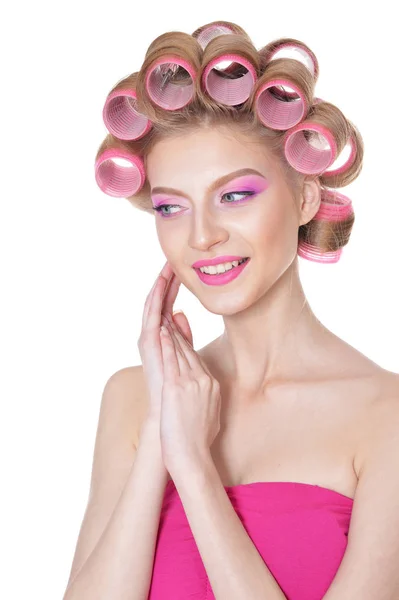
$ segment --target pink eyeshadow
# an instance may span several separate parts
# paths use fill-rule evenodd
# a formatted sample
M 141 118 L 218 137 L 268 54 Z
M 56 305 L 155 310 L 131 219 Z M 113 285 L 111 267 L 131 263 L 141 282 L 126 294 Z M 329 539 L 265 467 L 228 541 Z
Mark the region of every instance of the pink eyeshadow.
M 245 176 L 229 182 L 225 187 L 229 191 L 252 191 L 256 193 L 260 193 L 269 187 L 269 182 L 264 178 L 257 176 Z
M 237 178 L 232 180 L 217 190 L 221 194 L 234 191 L 238 192 L 241 191 L 251 191 L 257 194 L 261 193 L 269 187 L 269 181 L 265 178 L 254 175 L 250 175 Z M 155 207 L 165 203 L 177 203 L 179 196 L 156 194 L 152 199 Z

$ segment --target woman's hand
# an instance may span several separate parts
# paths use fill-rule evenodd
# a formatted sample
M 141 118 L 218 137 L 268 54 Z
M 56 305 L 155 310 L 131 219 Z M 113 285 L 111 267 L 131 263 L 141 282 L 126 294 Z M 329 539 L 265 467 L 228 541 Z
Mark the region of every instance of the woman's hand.
M 210 448 L 220 429 L 220 409 L 221 403 L 219 382 L 215 379 L 199 356 L 181 334 L 173 322 L 163 318 L 162 322 L 168 333 L 161 332 L 161 340 L 164 378 L 163 378 L 160 432 L 162 453 L 165 466 L 172 477 L 186 469 L 190 471 L 192 467 L 209 455 Z
M 161 317 L 165 315 L 172 319 L 173 306 L 180 284 L 168 262 L 166 262 L 147 297 L 144 307 L 142 322 L 142 330 L 138 342 L 138 346 L 149 395 L 149 403 L 147 415 L 147 419 L 159 422 L 160 417 L 163 380 L 163 364 L 160 337 Z M 188 322 L 183 313 L 178 313 L 174 317 L 183 334 L 192 345 L 193 342 L 191 330 Z

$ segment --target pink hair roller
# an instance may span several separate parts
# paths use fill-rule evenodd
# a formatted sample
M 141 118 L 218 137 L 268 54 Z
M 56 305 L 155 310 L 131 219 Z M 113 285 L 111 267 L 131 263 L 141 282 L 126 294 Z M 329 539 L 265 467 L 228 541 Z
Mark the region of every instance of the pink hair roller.
M 145 79 L 145 83 L 148 94 L 152 101 L 160 107 L 166 110 L 173 110 L 181 108 L 190 102 L 194 95 L 195 90 L 194 81 L 196 77 L 196 73 L 193 67 L 185 60 L 179 57 L 168 55 L 156 61 L 148 71 Z M 177 83 L 177 80 L 173 81 L 173 77 L 179 69 L 179 67 L 185 71 L 187 75 L 182 81 L 185 83 Z
M 334 175 L 340 174 L 344 172 L 351 167 L 356 157 L 357 153 L 357 148 L 352 136 L 350 136 L 348 142 L 351 148 L 349 157 L 345 163 L 339 167 L 335 169 L 329 170 L 323 172 L 323 177 L 336 176 Z M 314 105 L 325 101 L 322 99 L 314 96 L 313 103 Z
M 334 190 L 329 190 L 322 188 L 321 193 L 321 201 L 319 209 L 315 216 L 313 218 L 318 220 L 339 221 L 344 220 L 353 213 L 353 207 L 351 199 L 345 195 Z
M 300 89 L 293 82 L 282 79 L 272 79 L 260 87 L 256 94 L 255 102 L 256 110 L 260 120 L 266 126 L 278 130 L 284 130 L 289 129 L 299 123 L 307 113 L 309 108 L 305 97 Z M 291 87 L 295 90 L 293 94 L 285 90 L 279 90 L 278 85 Z
M 344 172 L 351 167 L 356 157 L 357 152 L 355 143 L 351 135 L 348 142 L 351 148 L 349 157 L 345 163 L 339 167 L 335 169 L 329 170 L 323 172 L 323 177 L 330 177 Z
M 234 30 L 230 27 L 226 25 L 218 24 L 214 24 L 204 29 L 196 38 L 203 50 L 211 40 L 221 35 L 228 34 L 233 34 Z
M 134 89 L 127 88 L 125 89 L 117 89 L 110 93 L 107 98 L 102 113 L 104 123 L 110 133 L 123 140 L 134 140 L 142 137 L 151 129 L 152 124 L 148 118 L 137 111 L 136 106 L 136 93 Z
M 320 124 L 307 121 L 297 125 L 288 131 L 285 138 L 284 147 L 286 157 L 291 166 L 301 173 L 308 174 L 319 174 L 326 170 L 335 160 L 337 155 L 337 144 L 330 130 Z M 308 132 L 315 132 L 313 135 Z
M 280 51 L 284 49 L 289 48 L 293 50 L 297 55 L 300 55 L 300 58 L 295 57 L 295 59 L 304 64 L 312 74 L 315 80 L 319 79 L 318 78 L 319 72 L 319 67 L 317 58 L 313 52 L 308 48 L 301 47 L 300 45 L 292 42 L 288 42 L 277 46 L 274 50 L 270 51 L 267 56 L 268 61 L 273 60 Z
M 138 156 L 120 148 L 107 148 L 98 158 L 95 163 L 95 178 L 98 185 L 103 192 L 113 197 L 121 197 L 125 198 L 135 194 L 142 188 L 145 180 L 145 170 L 143 160 Z M 131 164 L 128 166 L 118 164 L 112 159 L 121 159 Z
M 301 257 L 313 262 L 324 263 L 334 263 L 338 262 L 341 256 L 342 252 L 342 247 L 335 251 L 328 251 L 320 254 L 320 250 L 309 244 L 303 241 L 298 245 L 297 254 Z
M 201 83 L 204 90 L 216 101 L 226 105 L 233 106 L 239 105 L 247 100 L 257 79 L 256 71 L 253 65 L 245 58 L 241 56 L 233 54 L 224 54 L 213 59 L 208 63 L 203 73 Z M 215 68 L 217 64 L 226 61 L 231 61 L 238 64 L 238 68 L 232 70 L 231 65 L 224 71 L 228 76 L 226 77 L 218 73 L 219 69 Z M 246 69 L 246 73 L 235 78 L 233 74 L 240 67 Z
M 353 207 L 351 199 L 341 193 L 334 190 L 321 189 L 321 201 L 319 210 L 313 218 L 319 220 L 335 221 L 336 222 L 344 220 L 353 213 Z M 297 254 L 303 258 L 314 262 L 325 263 L 336 263 L 340 259 L 343 249 L 342 247 L 334 251 L 320 252 L 320 249 L 302 240 L 298 244 Z

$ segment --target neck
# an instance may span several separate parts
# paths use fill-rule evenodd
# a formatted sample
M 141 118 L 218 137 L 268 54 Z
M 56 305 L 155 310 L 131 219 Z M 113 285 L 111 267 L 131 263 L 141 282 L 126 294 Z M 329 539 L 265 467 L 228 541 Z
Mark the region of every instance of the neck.
M 261 391 L 269 384 L 278 380 L 300 379 L 305 365 L 314 364 L 323 343 L 320 335 L 328 331 L 318 320 L 309 306 L 300 281 L 298 270 L 298 262 L 297 257 L 290 266 L 269 290 L 247 308 L 233 315 L 223 316 L 225 329 L 223 334 L 216 341 L 215 349 L 218 362 L 229 387 L 251 391 Z

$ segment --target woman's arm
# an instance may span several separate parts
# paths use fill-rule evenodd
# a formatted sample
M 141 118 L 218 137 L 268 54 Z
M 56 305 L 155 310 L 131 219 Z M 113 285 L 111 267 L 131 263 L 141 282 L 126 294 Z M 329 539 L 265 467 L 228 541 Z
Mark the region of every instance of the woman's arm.
M 206 452 L 194 463 L 189 464 L 171 473 L 199 551 L 216 600 L 228 599 L 233 600 L 286 600 L 286 597 L 246 531 L 227 494 L 210 454 Z
M 125 485 L 109 521 L 95 547 L 67 587 L 63 600 L 140 600 L 147 600 L 151 581 L 153 562 L 161 508 L 167 479 L 167 475 L 162 459 L 159 430 L 159 423 L 148 419 L 142 425 L 137 451 Z M 95 492 L 90 502 L 95 505 L 98 499 Z M 115 468 L 114 464 L 109 468 Z

